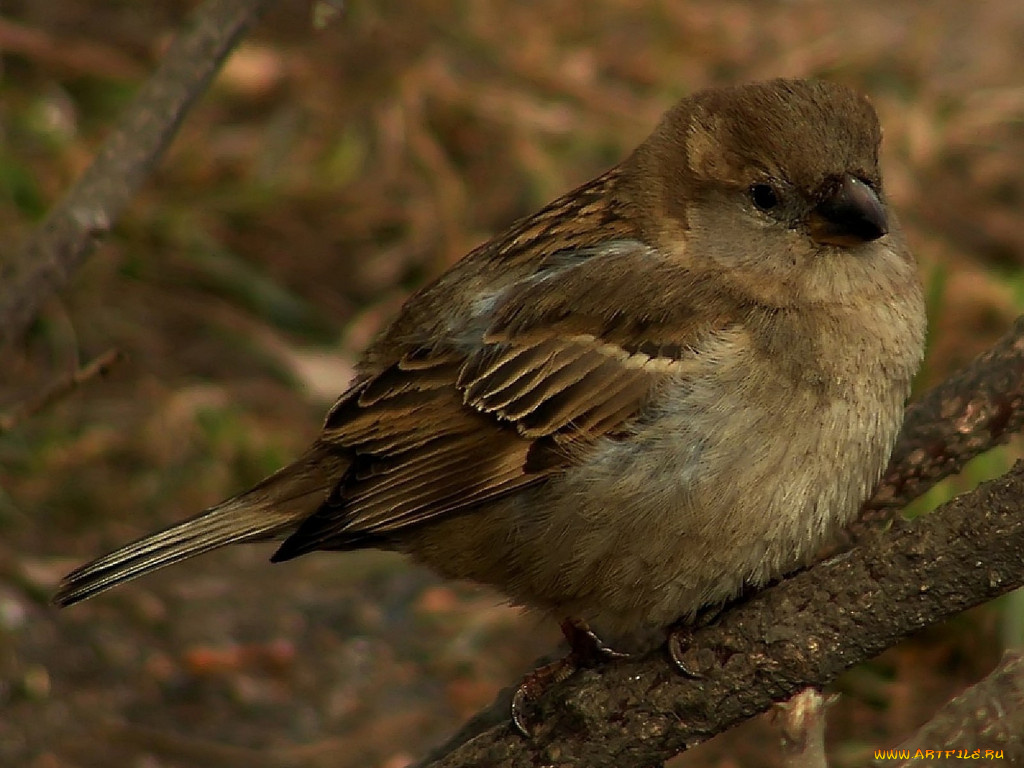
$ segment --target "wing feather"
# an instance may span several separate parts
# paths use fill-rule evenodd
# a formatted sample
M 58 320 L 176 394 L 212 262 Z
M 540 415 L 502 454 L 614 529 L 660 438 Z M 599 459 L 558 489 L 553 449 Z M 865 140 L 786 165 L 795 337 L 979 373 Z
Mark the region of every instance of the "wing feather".
M 402 529 L 454 514 L 542 482 L 582 460 L 599 439 L 627 434 L 631 419 L 641 415 L 657 386 L 669 376 L 684 375 L 687 361 L 699 353 L 702 335 L 730 325 L 728 312 L 699 312 L 693 307 L 715 302 L 686 300 L 701 286 L 677 264 L 668 266 L 644 245 L 617 243 L 556 255 L 497 296 L 479 304 L 485 314 L 466 321 L 476 334 L 458 327 L 444 343 L 419 344 L 411 337 L 401 354 L 389 356 L 379 372 L 368 374 L 342 398 L 329 415 L 322 441 L 351 454 L 351 466 L 326 503 L 285 542 L 274 559 L 284 559 L 315 549 L 349 548 L 388 539 Z M 591 288 L 598 273 L 613 275 L 612 283 L 601 282 L 603 292 L 637 293 L 644 271 L 661 271 L 670 299 L 631 315 L 612 295 L 595 298 Z
M 555 340 L 549 340 L 537 345 L 522 344 L 516 356 L 507 362 L 510 376 L 504 381 L 490 377 L 473 380 L 469 375 L 463 375 L 466 403 L 480 407 L 485 410 L 496 411 L 504 418 L 514 421 L 520 418 L 538 405 L 565 375 L 564 370 L 578 361 L 588 351 L 580 345 L 563 344 Z M 518 366 L 518 370 L 511 369 L 513 364 Z

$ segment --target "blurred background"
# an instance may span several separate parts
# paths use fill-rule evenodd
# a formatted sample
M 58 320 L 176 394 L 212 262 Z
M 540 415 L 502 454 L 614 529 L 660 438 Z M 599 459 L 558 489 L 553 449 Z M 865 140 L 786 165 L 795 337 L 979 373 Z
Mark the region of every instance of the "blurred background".
M 931 336 L 919 390 L 934 384 L 993 342 L 1024 307 L 1024 4 L 1018 0 L 688 1 L 381 0 L 352 2 L 328 27 L 316 29 L 306 3 L 285 3 L 238 48 L 118 227 L 40 318 L 23 348 L 0 364 L 0 413 L 110 347 L 128 356 L 114 370 L 0 436 L 0 764 L 48 768 L 107 766 L 403 766 L 440 740 L 557 644 L 557 629 L 503 605 L 493 592 L 443 583 L 396 556 L 372 552 L 313 556 L 271 568 L 269 546 L 226 550 L 162 572 L 61 613 L 46 604 L 59 576 L 73 565 L 236 492 L 287 461 L 313 439 L 331 399 L 345 387 L 357 355 L 412 290 L 509 223 L 622 159 L 676 99 L 698 88 L 781 75 L 831 78 L 869 93 L 883 120 L 886 186 L 919 259 L 929 298 Z M 0 259 L 20 242 L 85 166 L 194 3 L 177 1 L 6 0 L 0 12 Z M 1021 642 L 1020 604 L 1011 597 L 936 627 L 839 679 L 827 731 L 832 766 L 852 766 L 909 735 L 942 702 L 989 671 L 1004 647 Z M 779 763 L 774 730 L 760 717 L 672 762 L 682 766 L 771 766 Z M 1021 450 L 1020 441 L 981 458 L 914 506 L 918 513 L 1007 468 Z

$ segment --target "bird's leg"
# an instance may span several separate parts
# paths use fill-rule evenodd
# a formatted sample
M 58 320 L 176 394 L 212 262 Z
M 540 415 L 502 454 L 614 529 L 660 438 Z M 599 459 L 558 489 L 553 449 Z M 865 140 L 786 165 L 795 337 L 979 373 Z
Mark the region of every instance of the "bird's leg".
M 526 720 L 526 709 L 529 703 L 537 700 L 551 686 L 566 679 L 579 669 L 590 668 L 609 661 L 626 658 L 628 654 L 613 650 L 598 637 L 585 621 L 571 617 L 561 622 L 560 627 L 571 650 L 566 656 L 536 669 L 524 677 L 513 695 L 511 706 L 512 721 L 517 730 L 527 738 L 532 736 L 530 727 Z
M 571 617 L 561 622 L 560 628 L 570 647 L 570 655 L 566 658 L 574 658 L 577 668 L 583 668 L 592 667 L 605 662 L 621 659 L 628 658 L 629 654 L 617 651 L 606 645 L 584 620 Z

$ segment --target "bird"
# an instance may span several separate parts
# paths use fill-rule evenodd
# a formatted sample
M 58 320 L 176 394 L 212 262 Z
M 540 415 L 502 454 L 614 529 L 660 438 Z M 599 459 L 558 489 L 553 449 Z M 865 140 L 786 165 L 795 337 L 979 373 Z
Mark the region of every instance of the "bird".
M 375 548 L 400 551 L 448 578 L 489 585 L 517 604 L 560 620 L 580 620 L 600 637 L 628 650 L 650 648 L 668 628 L 802 567 L 854 517 L 887 465 L 924 347 L 925 309 L 917 266 L 885 195 L 879 163 L 881 128 L 870 100 L 846 86 L 823 80 L 775 79 L 697 91 L 672 106 L 648 138 L 622 161 L 481 245 L 409 298 L 394 320 L 366 350 L 351 381 L 328 413 L 321 433 L 303 455 L 246 491 L 78 568 L 63 578 L 53 602 L 66 607 L 143 574 L 230 544 L 277 541 L 274 563 L 312 552 Z

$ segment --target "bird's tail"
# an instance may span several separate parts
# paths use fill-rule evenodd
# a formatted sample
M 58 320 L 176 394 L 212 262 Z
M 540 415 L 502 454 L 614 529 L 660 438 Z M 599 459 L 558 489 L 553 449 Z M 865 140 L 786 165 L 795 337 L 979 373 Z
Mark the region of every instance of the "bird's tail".
M 68 606 L 146 573 L 229 544 L 284 539 L 323 502 L 334 480 L 346 469 L 347 460 L 321 445 L 316 445 L 301 458 L 270 476 L 251 489 L 204 511 L 195 516 L 140 539 L 74 570 L 63 579 L 52 601 L 57 605 Z

